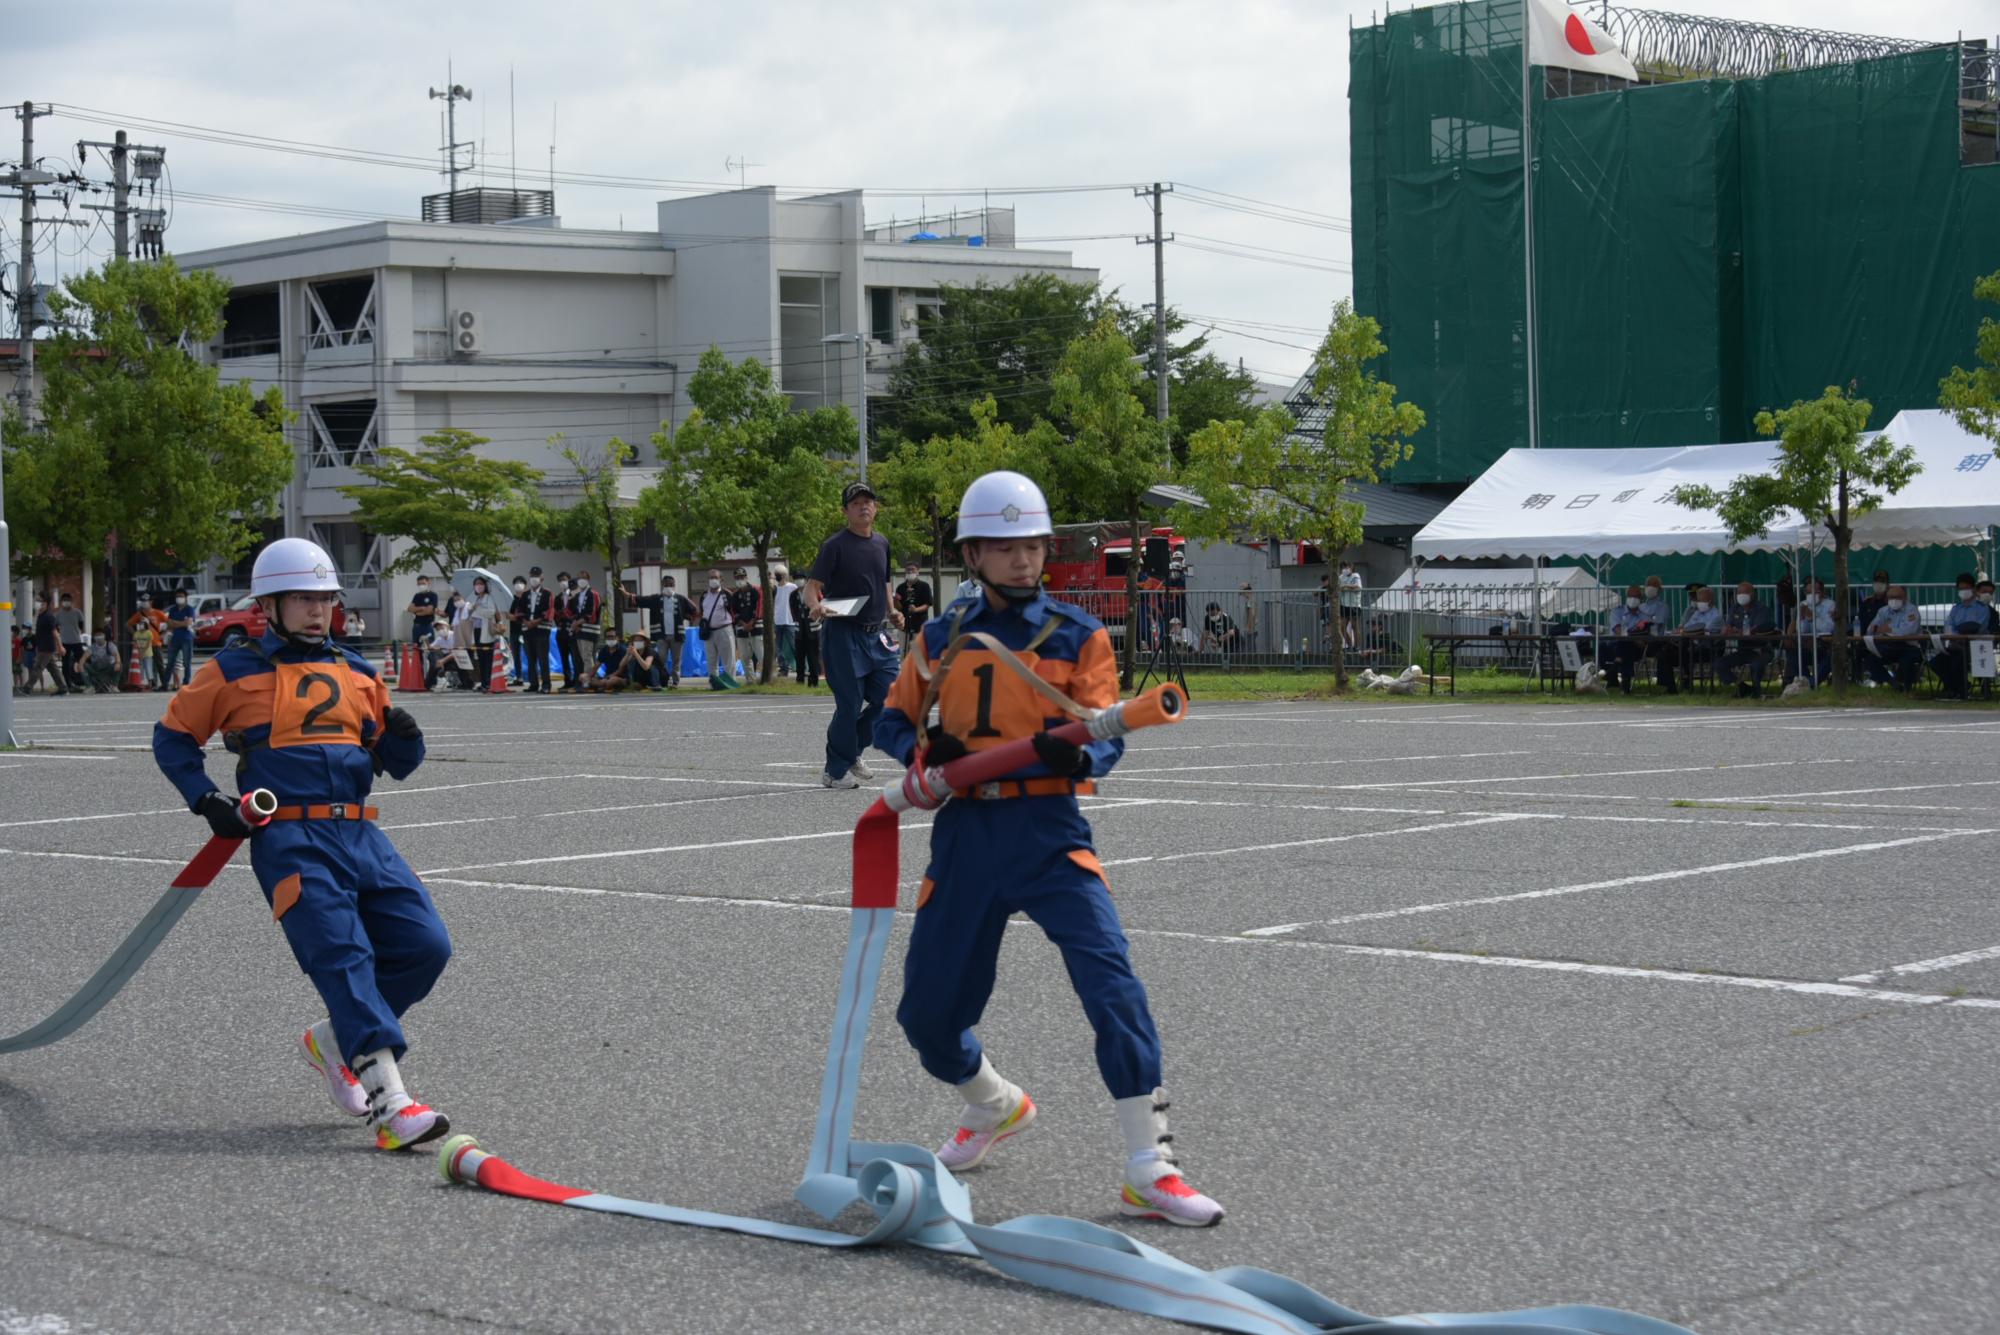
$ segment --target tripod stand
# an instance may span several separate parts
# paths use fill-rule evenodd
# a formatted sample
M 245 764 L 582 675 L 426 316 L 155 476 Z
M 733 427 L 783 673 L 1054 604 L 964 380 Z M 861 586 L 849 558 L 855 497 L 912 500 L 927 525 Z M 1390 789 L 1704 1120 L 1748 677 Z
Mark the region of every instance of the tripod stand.
M 1187 685 L 1179 635 L 1180 623 L 1171 619 L 1152 650 L 1143 673 L 1135 687 L 1135 691 L 1143 692 L 1149 683 L 1156 679 L 1163 683 L 1171 681 L 1178 685 L 1185 695 L 1192 695 Z

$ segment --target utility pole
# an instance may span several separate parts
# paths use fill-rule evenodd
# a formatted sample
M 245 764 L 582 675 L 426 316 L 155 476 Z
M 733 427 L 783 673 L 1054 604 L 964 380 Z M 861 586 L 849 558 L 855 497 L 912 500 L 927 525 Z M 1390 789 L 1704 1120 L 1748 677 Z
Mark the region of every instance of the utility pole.
M 1168 419 L 1169 405 L 1167 346 L 1164 297 L 1164 245 L 1175 237 L 1162 232 L 1162 212 L 1163 194 L 1173 191 L 1172 185 L 1156 182 L 1149 188 L 1135 188 L 1134 196 L 1151 196 L 1154 228 L 1151 237 L 1135 237 L 1135 244 L 1150 244 L 1154 247 L 1155 317 L 1153 360 L 1156 396 L 1156 418 L 1164 422 Z
M 77 143 L 79 163 L 84 158 L 86 149 L 95 148 L 105 151 L 111 163 L 113 203 L 109 206 L 90 204 L 80 206 L 87 210 L 113 213 L 114 259 L 123 261 L 132 257 L 131 224 L 135 212 L 140 213 L 140 252 L 147 258 L 159 258 L 161 213 L 156 209 L 135 211 L 131 202 L 134 185 L 133 165 L 136 159 L 139 188 L 157 190 L 165 151 L 162 146 L 130 144 L 126 131 L 119 130 L 111 142 L 83 140 Z
M 51 109 L 25 100 L 15 112 L 23 127 L 21 159 L 15 170 L 0 181 L 18 192 L 21 203 L 20 261 L 16 297 L 20 353 L 20 377 L 16 395 L 23 427 L 31 421 L 34 408 L 34 332 L 37 322 L 37 295 L 34 274 L 34 239 L 36 187 L 55 183 L 58 177 L 35 166 L 33 120 L 51 114 Z M 0 478 L 0 644 L 12 644 L 14 586 L 8 530 L 4 520 L 4 478 Z M 0 677 L 0 745 L 19 746 L 13 727 L 12 673 Z

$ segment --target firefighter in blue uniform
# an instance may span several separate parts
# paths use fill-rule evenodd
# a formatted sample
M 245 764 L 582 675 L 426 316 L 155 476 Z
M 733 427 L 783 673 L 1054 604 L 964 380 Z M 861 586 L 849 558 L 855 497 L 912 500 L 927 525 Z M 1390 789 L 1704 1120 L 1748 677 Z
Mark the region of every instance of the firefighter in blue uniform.
M 407 1048 L 399 1017 L 429 992 L 451 955 L 448 935 L 423 884 L 377 827 L 367 799 L 377 773 L 405 779 L 424 759 L 422 733 L 407 711 L 392 706 L 372 665 L 328 638 L 340 586 L 332 560 L 316 543 L 287 537 L 267 545 L 254 563 L 251 589 L 269 624 L 261 639 L 220 650 L 173 700 L 154 732 L 153 751 L 161 770 L 217 835 L 251 840 L 251 864 L 279 926 L 330 1013 L 302 1034 L 301 1055 L 324 1078 L 336 1108 L 367 1120 L 382 1150 L 404 1149 L 446 1134 L 449 1120 L 407 1094 L 397 1064 Z M 218 732 L 236 759 L 235 787 L 271 789 L 281 804 L 270 825 L 255 831 L 203 768 L 203 744 Z
M 1037 761 L 1002 779 L 956 794 L 938 812 L 905 966 L 898 1020 L 928 1073 L 956 1087 L 966 1105 L 958 1125 L 937 1156 L 953 1172 L 977 1167 L 997 1144 L 1032 1125 L 1037 1109 L 1026 1093 L 998 1074 L 972 1031 L 991 995 L 1002 936 L 1011 913 L 1025 912 L 1058 947 L 1095 1034 L 1097 1062 L 1115 1105 L 1127 1152 L 1118 1209 L 1126 1215 L 1194 1226 L 1218 1223 L 1223 1209 L 1184 1181 L 1168 1147 L 1159 1043 L 1144 989 L 1136 977 L 1087 821 L 1076 803 L 1123 754 L 1120 739 L 1077 746 L 1048 735 L 1076 705 L 1091 711 L 1118 701 L 1117 671 L 1108 634 L 1093 616 L 1043 594 L 1041 579 L 1052 529 L 1046 500 L 1030 478 L 1004 470 L 982 476 L 969 487 L 960 506 L 956 541 L 980 591 L 954 601 L 916 635 L 876 728 L 876 746 L 907 764 L 940 765 L 965 755 L 1031 736 Z

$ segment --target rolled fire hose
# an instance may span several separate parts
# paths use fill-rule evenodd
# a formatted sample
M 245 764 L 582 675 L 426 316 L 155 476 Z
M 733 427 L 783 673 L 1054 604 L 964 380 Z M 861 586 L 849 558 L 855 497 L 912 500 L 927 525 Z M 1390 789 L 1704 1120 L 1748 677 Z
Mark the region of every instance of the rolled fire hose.
M 829 1222 L 858 1202 L 875 1215 L 873 1226 L 858 1234 L 626 1199 L 538 1178 L 479 1148 L 473 1136 L 455 1135 L 442 1145 L 438 1162 L 445 1179 L 521 1199 L 826 1247 L 851 1248 L 897 1243 L 983 1260 L 1013 1279 L 1131 1311 L 1246 1335 L 1409 1335 L 1446 1326 L 1467 1335 L 1692 1335 L 1679 1325 L 1606 1307 L 1564 1306 L 1490 1314 L 1439 1314 L 1377 1318 L 1349 1309 L 1286 1277 L 1247 1266 L 1204 1271 L 1111 1228 L 1069 1218 L 1027 1215 L 992 1226 L 975 1222 L 967 1189 L 927 1150 L 914 1144 L 853 1142 L 851 1127 L 871 1009 L 895 913 L 899 873 L 898 814 L 914 806 L 936 806 L 940 794 L 993 779 L 1035 760 L 1031 741 L 1024 738 L 923 773 L 914 769 L 891 784 L 860 820 L 855 833 L 850 933 L 835 1007 L 810 1157 L 795 1198 Z M 1187 703 L 1175 686 L 1167 686 L 1049 731 L 1073 744 L 1106 739 L 1185 717 Z
M 42 1022 L 18 1034 L 0 1040 L 0 1054 L 30 1050 L 59 1041 L 87 1023 L 125 986 L 244 841 L 216 834 L 202 847 L 105 963 L 70 1000 Z M 269 789 L 257 789 L 241 797 L 238 808 L 252 827 L 263 828 L 278 809 L 278 799 Z

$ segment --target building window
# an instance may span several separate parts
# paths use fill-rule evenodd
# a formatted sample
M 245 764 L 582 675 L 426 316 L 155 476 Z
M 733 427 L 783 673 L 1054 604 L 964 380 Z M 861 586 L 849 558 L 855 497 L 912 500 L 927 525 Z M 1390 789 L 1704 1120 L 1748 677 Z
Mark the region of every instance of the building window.
M 373 345 L 375 329 L 375 283 L 372 275 L 310 283 L 305 290 L 308 314 L 307 345 L 308 349 Z
M 1452 163 L 1470 160 L 1519 155 L 1521 148 L 1519 127 L 1483 124 L 1456 117 L 1436 117 L 1431 120 L 1430 138 L 1431 160 L 1435 163 Z
M 630 533 L 625 540 L 625 558 L 628 565 L 661 564 L 665 558 L 665 539 L 661 531 L 653 524 L 647 524 Z
M 276 288 L 252 291 L 236 290 L 229 295 L 223 311 L 223 330 L 220 337 L 219 354 L 224 359 L 278 353 L 281 347 L 280 302 Z
M 307 404 L 306 416 L 311 436 L 309 467 L 317 469 L 376 462 L 379 439 L 379 426 L 376 400 L 370 398 Z
M 334 560 L 343 588 L 349 590 L 375 588 L 379 583 L 384 554 L 382 540 L 355 523 L 346 521 L 318 520 L 310 522 L 308 536 L 322 547 Z
M 779 276 L 780 315 L 780 387 L 792 397 L 794 409 L 806 410 L 839 401 L 843 383 L 843 354 L 852 355 L 851 345 L 823 343 L 825 336 L 842 332 L 838 274 Z
M 870 308 L 870 329 L 872 340 L 892 345 L 897 341 L 895 288 L 870 288 L 869 292 Z

